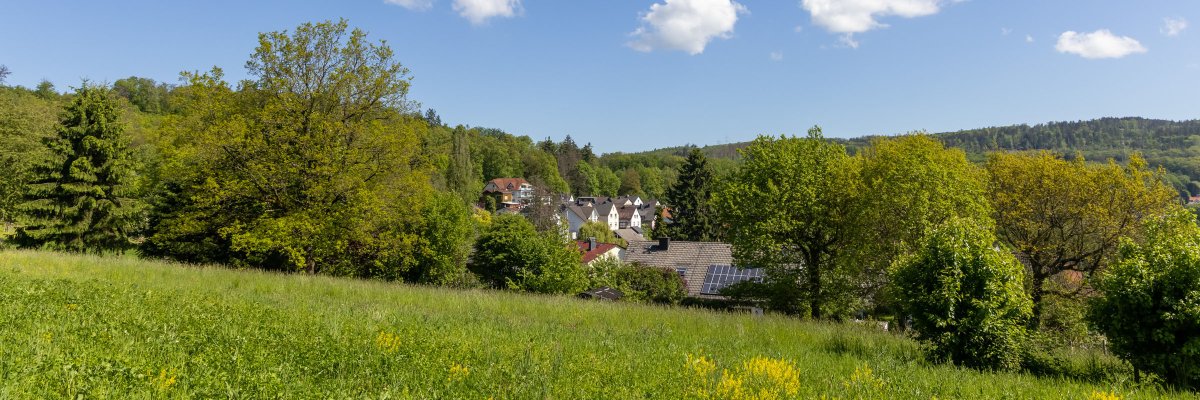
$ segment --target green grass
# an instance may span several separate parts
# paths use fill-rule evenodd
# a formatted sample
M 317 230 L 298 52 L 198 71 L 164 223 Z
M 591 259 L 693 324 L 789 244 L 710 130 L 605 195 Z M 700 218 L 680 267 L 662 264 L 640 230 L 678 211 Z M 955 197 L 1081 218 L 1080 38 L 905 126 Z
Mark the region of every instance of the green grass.
M 682 398 L 716 388 L 723 369 L 735 376 L 740 365 L 758 356 L 787 361 L 798 369 L 798 398 L 1042 398 L 1085 399 L 1097 392 L 1115 392 L 1123 398 L 1187 397 L 1192 395 L 1136 387 L 1121 382 L 1099 385 L 1009 373 L 987 373 L 925 363 L 913 341 L 859 326 L 803 322 L 787 318 L 608 303 L 485 291 L 458 291 L 375 282 L 185 266 L 120 257 L 107 258 L 38 252 L 0 251 L 0 398 L 450 398 L 583 399 Z M 688 355 L 714 360 L 716 370 L 700 376 Z

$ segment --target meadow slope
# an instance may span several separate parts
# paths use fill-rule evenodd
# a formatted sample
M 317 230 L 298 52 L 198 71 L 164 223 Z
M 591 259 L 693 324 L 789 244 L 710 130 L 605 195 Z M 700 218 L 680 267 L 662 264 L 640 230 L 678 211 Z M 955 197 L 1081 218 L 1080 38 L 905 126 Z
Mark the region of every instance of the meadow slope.
M 1118 383 L 1109 387 L 1009 373 L 986 373 L 924 363 L 913 341 L 859 326 L 804 322 L 791 319 L 481 291 L 459 291 L 376 282 L 186 266 L 120 257 L 105 258 L 38 252 L 0 251 L 0 398 L 331 398 L 602 399 L 715 397 L 730 398 L 777 394 L 798 398 L 1029 398 L 1086 399 L 1110 391 L 1123 398 L 1190 397 Z

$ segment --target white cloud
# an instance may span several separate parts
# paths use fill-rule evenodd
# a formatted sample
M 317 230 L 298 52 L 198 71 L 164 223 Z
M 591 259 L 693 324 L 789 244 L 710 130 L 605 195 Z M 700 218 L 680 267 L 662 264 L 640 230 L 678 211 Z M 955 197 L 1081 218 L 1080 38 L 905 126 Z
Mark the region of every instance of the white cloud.
M 784 57 L 783 53 L 780 51 L 774 51 L 769 54 L 769 56 L 770 60 L 775 61 L 782 61 Z
M 1035 41 L 1033 37 L 1030 35 L 1028 33 L 1025 37 L 1025 41 L 1028 43 L 1032 43 Z
M 433 4 L 433 0 L 384 0 L 385 3 L 400 6 L 412 10 L 422 11 L 431 9 Z
M 662 3 L 652 4 L 649 11 L 641 16 L 643 25 L 630 34 L 634 38 L 627 44 L 636 51 L 648 52 L 656 50 L 681 50 L 693 55 L 702 53 L 709 42 L 718 38 L 729 38 L 732 34 L 739 14 L 749 12 L 744 6 L 731 0 L 666 0 Z
M 1106 29 L 1102 29 L 1089 33 L 1079 33 L 1072 31 L 1068 31 L 1061 34 L 1056 45 L 1056 50 L 1063 53 L 1075 54 L 1089 59 L 1120 58 L 1136 53 L 1143 53 L 1147 51 L 1137 40 L 1126 36 L 1116 36 Z
M 846 34 L 862 33 L 874 29 L 888 26 L 878 21 L 876 17 L 896 16 L 907 18 L 911 18 L 935 14 L 940 11 L 940 5 L 947 0 L 802 0 L 802 7 L 811 14 L 814 23 L 825 28 L 831 32 Z
M 1167 36 L 1172 37 L 1177 36 L 1188 27 L 1188 23 L 1186 19 L 1182 18 L 1164 18 L 1164 25 L 1160 28 L 1160 32 Z
M 479 25 L 486 23 L 489 19 L 497 17 L 511 18 L 519 15 L 522 11 L 521 0 L 454 0 L 453 9 L 463 17 L 469 20 L 472 24 Z M 420 1 L 418 0 L 400 0 L 403 1 Z
M 838 40 L 840 44 L 846 47 L 857 49 L 859 46 L 859 42 L 853 38 L 853 35 L 849 34 L 841 35 Z
M 1012 33 L 1012 31 L 1011 29 L 1002 27 L 1001 30 L 1001 34 L 1005 36 L 1006 36 Z

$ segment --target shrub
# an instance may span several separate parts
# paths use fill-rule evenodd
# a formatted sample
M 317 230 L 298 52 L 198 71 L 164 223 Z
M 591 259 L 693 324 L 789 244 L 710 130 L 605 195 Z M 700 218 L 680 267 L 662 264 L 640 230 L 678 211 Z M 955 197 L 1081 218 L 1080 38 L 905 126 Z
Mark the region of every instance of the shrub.
M 1117 259 L 1099 279 L 1096 287 L 1104 296 L 1092 300 L 1089 316 L 1094 326 L 1108 337 L 1112 350 L 1139 370 L 1154 372 L 1169 384 L 1195 389 L 1200 388 L 1200 230 L 1190 212 L 1180 211 L 1148 223 L 1144 245 L 1125 240 L 1121 246 Z
M 1031 313 L 1031 303 L 1022 285 L 1024 269 L 1012 255 L 995 247 L 995 236 L 968 219 L 953 219 L 929 233 L 915 255 L 900 264 L 894 280 L 903 311 L 911 316 L 917 337 L 925 344 L 931 360 L 953 363 L 975 368 L 1015 369 L 1020 364 L 1020 352 L 1025 334 L 1024 325 Z
M 613 278 L 618 289 L 622 291 L 628 300 L 642 302 L 650 302 L 664 304 L 678 304 L 687 294 L 682 278 L 674 271 L 662 268 L 648 266 L 636 263 L 626 265 L 614 271 Z
M 575 247 L 554 233 L 539 233 L 527 219 L 514 215 L 503 215 L 494 218 L 475 243 L 475 253 L 469 268 L 491 287 L 543 293 L 576 293 L 585 289 L 588 283 L 588 278 L 581 264 L 581 255 Z

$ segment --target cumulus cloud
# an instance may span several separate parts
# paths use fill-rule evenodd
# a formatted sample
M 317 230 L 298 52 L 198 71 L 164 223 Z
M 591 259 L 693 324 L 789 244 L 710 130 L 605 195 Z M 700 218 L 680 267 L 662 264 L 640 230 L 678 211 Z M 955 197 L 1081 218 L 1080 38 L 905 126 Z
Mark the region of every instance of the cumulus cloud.
M 1001 34 L 1005 36 L 1006 36 L 1012 33 L 1012 30 L 1008 28 L 1002 27 L 1001 30 Z
M 858 48 L 858 43 L 852 35 L 889 26 L 877 20 L 882 17 L 893 16 L 908 18 L 932 15 L 940 11 L 941 5 L 949 0 L 802 0 L 801 4 L 803 9 L 810 13 L 813 23 L 831 32 L 843 34 L 838 41 L 851 48 Z
M 454 0 L 452 7 L 461 16 L 469 20 L 472 24 L 479 25 L 486 23 L 489 19 L 497 17 L 511 18 L 519 15 L 522 11 L 521 0 Z M 419 0 L 398 0 L 401 1 L 421 1 Z
M 664 3 L 653 4 L 641 17 L 643 25 L 630 34 L 634 38 L 627 44 L 636 51 L 648 52 L 656 50 L 681 50 L 693 55 L 702 53 L 709 42 L 718 38 L 727 38 L 731 36 L 739 15 L 748 11 L 744 6 L 731 0 L 665 0 Z
M 385 3 L 400 6 L 408 9 L 421 11 L 428 10 L 432 7 L 433 0 L 384 0 Z
M 1160 32 L 1167 36 L 1172 37 L 1177 36 L 1188 27 L 1188 22 L 1183 18 L 1164 18 L 1164 25 L 1160 28 Z
M 782 61 L 784 57 L 783 52 L 779 51 L 774 51 L 769 54 L 769 56 L 770 60 L 775 61 Z
M 1025 37 L 1025 41 L 1028 43 L 1032 43 L 1035 41 L 1033 37 L 1030 35 L 1028 33 Z
M 1060 35 L 1056 45 L 1056 50 L 1063 53 L 1075 54 L 1090 59 L 1121 58 L 1136 53 L 1143 53 L 1147 51 L 1137 40 L 1126 36 L 1117 36 L 1106 29 L 1102 29 L 1089 33 L 1079 33 L 1072 31 L 1065 32 Z

